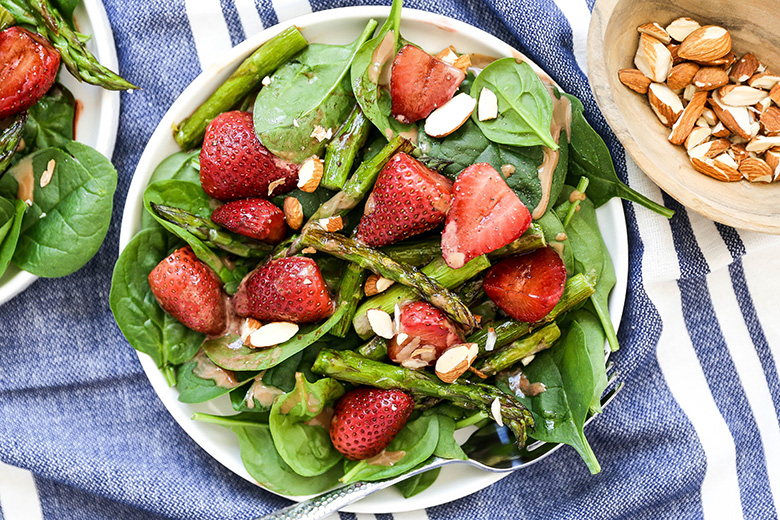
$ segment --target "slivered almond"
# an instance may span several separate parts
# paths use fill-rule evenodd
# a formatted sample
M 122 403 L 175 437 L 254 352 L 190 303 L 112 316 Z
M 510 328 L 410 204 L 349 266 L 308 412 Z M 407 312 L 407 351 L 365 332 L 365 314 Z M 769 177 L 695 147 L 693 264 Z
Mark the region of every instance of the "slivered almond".
M 462 126 L 472 113 L 476 105 L 476 100 L 464 92 L 462 92 L 451 99 L 446 103 L 432 112 L 425 121 L 424 128 L 426 134 L 438 138 L 447 136 Z
M 318 225 L 326 231 L 331 232 L 336 232 L 341 230 L 344 226 L 342 217 L 339 215 L 331 217 L 323 218 L 318 220 Z
M 780 135 L 780 108 L 776 107 L 769 107 L 766 111 L 762 113 L 759 120 L 766 136 L 773 136 Z
M 496 397 L 491 404 L 491 414 L 493 418 L 500 427 L 503 427 L 503 419 L 501 413 L 501 405 L 499 397 Z
M 770 97 L 767 97 L 758 102 L 753 108 L 757 112 L 760 114 L 766 111 L 772 106 L 773 102 Z
M 671 22 L 665 29 L 665 30 L 673 40 L 680 42 L 684 41 L 687 36 L 702 26 L 696 21 L 687 17 L 680 17 Z
M 769 95 L 771 99 L 776 103 L 774 104 L 780 105 L 780 83 L 778 83 L 774 85 L 770 91 Z
M 722 57 L 728 54 L 731 50 L 731 37 L 728 31 L 723 27 L 712 25 L 707 25 L 699 28 L 690 33 L 681 43 L 678 54 L 681 58 L 693 61 L 711 61 Z
M 772 148 L 780 146 L 780 136 L 761 136 L 759 135 L 748 142 L 746 146 L 747 151 L 758 153 L 758 154 L 763 153 Z
M 671 128 L 678 118 L 684 109 L 679 97 L 672 92 L 665 84 L 659 83 L 652 83 L 648 89 L 648 100 L 652 109 L 663 124 Z
M 256 348 L 262 348 L 274 346 L 289 340 L 297 334 L 299 327 L 297 324 L 289 322 L 273 322 L 263 325 L 249 335 L 249 346 Z
M 298 172 L 299 177 L 298 180 L 297 187 L 303 191 L 309 193 L 313 193 L 319 185 L 323 174 L 323 160 L 316 156 L 311 156 L 302 163 Z
M 383 292 L 393 285 L 394 281 L 380 276 L 376 274 L 370 274 L 366 280 L 364 287 L 365 296 L 372 296 Z
M 694 147 L 687 152 L 691 158 L 705 159 L 703 158 L 713 158 L 721 154 L 729 149 L 732 143 L 726 139 L 717 139 L 715 140 L 709 141 Z
M 291 229 L 296 230 L 301 227 L 303 220 L 303 212 L 301 203 L 295 197 L 285 197 L 283 205 L 283 210 L 286 223 Z
M 638 27 L 637 31 L 642 34 L 646 34 L 651 36 L 655 38 L 665 44 L 671 43 L 671 38 L 665 29 L 655 22 L 649 22 L 651 23 L 646 23 Z
M 243 319 L 240 326 L 239 334 L 244 344 L 249 344 L 249 336 L 253 333 L 258 330 L 262 327 L 262 323 L 260 321 L 250 317 Z
M 692 62 L 684 62 L 672 67 L 667 79 L 667 84 L 671 90 L 675 90 L 686 87 L 692 83 L 694 77 L 699 70 L 700 66 Z
M 478 120 L 483 121 L 494 119 L 498 116 L 497 98 L 494 92 L 487 87 L 483 87 L 480 93 L 478 105 Z
M 718 90 L 718 94 L 723 104 L 734 106 L 752 106 L 768 96 L 765 91 L 744 85 L 727 85 L 722 87 Z
M 773 169 L 769 166 L 767 162 L 759 158 L 749 157 L 739 163 L 739 170 L 746 179 L 751 182 L 758 182 L 769 183 L 773 181 Z
M 635 55 L 634 62 L 638 69 L 646 76 L 656 82 L 662 82 L 666 80 L 673 64 L 670 51 L 666 48 L 662 42 L 655 38 L 646 34 L 641 34 L 637 51 Z
M 618 72 L 619 80 L 626 86 L 638 93 L 642 94 L 646 94 L 649 86 L 651 84 L 652 80 L 646 76 L 638 69 L 620 69 Z M 480 121 L 481 119 L 481 95 L 480 97 Z
M 437 360 L 435 366 L 436 375 L 445 383 L 452 383 L 468 370 L 479 352 L 477 343 L 469 343 L 467 344 L 457 344 L 450 347 L 441 354 Z
M 690 158 L 691 163 L 696 170 L 704 174 L 721 181 L 730 182 L 738 181 L 742 179 L 742 176 L 739 171 L 733 168 L 724 168 L 721 163 L 716 163 L 714 159 L 708 158 L 699 159 L 694 157 Z
M 695 127 L 690 133 L 686 139 L 685 144 L 686 150 L 690 150 L 695 147 L 705 142 L 709 138 L 711 134 L 711 130 L 706 127 Z
M 727 137 L 732 134 L 729 129 L 724 126 L 722 122 L 718 121 L 718 122 L 712 129 L 712 133 L 713 137 L 719 138 L 723 138 Z
M 757 58 L 752 53 L 748 53 L 743 56 L 735 63 L 730 72 L 729 75 L 730 80 L 736 83 L 742 83 L 748 81 L 754 74 L 759 65 Z
M 754 74 L 748 81 L 748 85 L 752 87 L 761 89 L 769 91 L 776 85 L 780 82 L 780 76 L 767 72 Z
M 751 117 L 746 107 L 742 106 L 732 106 L 724 104 L 720 98 L 718 92 L 714 92 L 710 100 L 710 105 L 723 125 L 736 134 L 746 139 L 751 139 Z
M 696 73 L 693 79 L 693 85 L 702 90 L 713 90 L 728 84 L 729 79 L 727 74 L 723 69 L 716 67 L 701 67 Z
M 773 172 L 773 181 L 776 181 L 780 176 L 780 148 L 772 148 L 766 152 L 765 156 L 765 160 Z
M 692 99 L 685 108 L 676 122 L 672 127 L 672 131 L 669 137 L 670 142 L 676 145 L 681 145 L 686 139 L 691 132 L 697 120 L 703 111 L 708 95 L 706 91 L 700 91 L 695 93 Z
M 465 54 L 458 56 L 456 60 L 454 61 L 452 65 L 460 70 L 466 74 L 468 69 L 472 64 L 470 56 L 471 55 Z
M 388 313 L 378 308 L 368 309 L 366 315 L 371 329 L 379 336 L 386 339 L 392 339 L 395 334 L 395 330 L 392 319 Z

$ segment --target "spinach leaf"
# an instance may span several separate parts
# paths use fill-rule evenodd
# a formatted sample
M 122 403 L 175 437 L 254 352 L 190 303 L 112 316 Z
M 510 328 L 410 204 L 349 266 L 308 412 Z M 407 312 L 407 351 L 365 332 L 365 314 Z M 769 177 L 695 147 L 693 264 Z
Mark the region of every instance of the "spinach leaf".
M 136 349 L 151 356 L 171 385 L 176 381 L 174 367 L 191 359 L 197 352 L 205 336 L 186 327 L 162 309 L 158 304 L 148 284 L 148 276 L 152 269 L 175 248 L 181 247 L 182 243 L 179 239 L 160 229 L 143 230 L 133 238 L 119 256 L 113 272 L 109 303 L 115 319 L 120 329 L 130 344 Z
M 666 208 L 656 203 L 622 183 L 617 176 L 609 150 L 600 136 L 589 124 L 584 116 L 584 108 L 580 100 L 568 94 L 563 94 L 570 100 L 572 107 L 572 116 L 568 183 L 575 186 L 579 177 L 586 176 L 589 180 L 588 195 L 596 207 L 600 207 L 613 197 L 619 197 L 639 204 L 668 218 L 674 216 L 674 211 Z
M 558 147 L 550 132 L 553 109 L 549 93 L 539 77 L 526 62 L 519 63 L 513 58 L 506 57 L 496 60 L 483 69 L 473 82 L 470 95 L 478 100 L 483 88 L 488 88 L 496 95 L 498 102 L 498 118 L 480 122 L 475 111 L 472 117 L 488 139 L 497 143 L 519 146 L 544 145 L 555 151 Z
M 344 387 L 335 379 L 325 378 L 310 384 L 299 372 L 296 376 L 296 386 L 292 391 L 275 399 L 269 417 L 270 430 L 277 450 L 284 461 L 298 474 L 309 477 L 323 474 L 343 459 L 343 455 L 332 445 L 329 433 L 329 425 L 332 414 L 332 406 L 338 398 L 344 394 Z M 317 420 L 324 416 L 325 420 Z
M 329 331 L 341 318 L 347 311 L 347 305 L 342 304 L 328 320 L 321 325 L 313 324 L 303 325 L 296 336 L 285 342 L 274 347 L 263 349 L 255 349 L 247 347 L 237 335 L 231 334 L 204 342 L 203 348 L 207 355 L 219 366 L 226 369 L 244 371 L 268 369 L 279 364 L 317 341 Z
M 537 169 L 543 158 L 541 147 L 518 147 L 498 144 L 488 139 L 477 124 L 472 120 L 467 120 L 460 128 L 445 138 L 439 139 L 433 138 L 422 132 L 419 137 L 420 148 L 426 156 L 453 162 L 440 172 L 454 180 L 462 170 L 473 164 L 487 162 L 500 173 L 503 165 L 511 165 L 515 171 L 505 180 L 527 207 L 535 208 L 541 200 L 542 192 Z
M 214 399 L 231 391 L 240 385 L 234 374 L 215 365 L 201 350 L 190 360 L 180 366 L 177 371 L 177 381 L 176 385 L 179 392 L 178 401 L 185 403 L 201 403 Z M 214 377 L 203 377 L 210 374 Z
M 24 216 L 27 206 L 23 201 L 16 199 L 12 203 L 5 199 L 0 198 L 1 202 L 11 204 L 11 208 L 2 203 L 4 207 L 3 212 L 5 216 L 0 218 L 1 223 L 6 215 L 8 218 L 0 229 L 0 278 L 4 274 L 10 262 L 16 248 L 18 241 Z M 10 209 L 11 213 L 7 213 Z
M 534 360 L 519 373 L 497 380 L 497 386 L 508 393 L 515 395 L 533 414 L 535 426 L 530 435 L 537 440 L 569 444 L 579 453 L 592 473 L 599 473 L 600 466 L 583 433 L 583 427 L 594 393 L 595 384 L 588 351 L 586 347 L 586 334 L 578 322 L 573 320 L 565 337 L 552 348 L 537 354 Z M 547 387 L 545 391 L 533 397 L 524 395 L 512 379 L 524 375 L 532 382 L 541 382 Z
M 351 44 L 342 46 L 318 44 L 311 44 L 289 62 L 275 71 L 269 85 L 259 91 L 254 106 L 254 126 L 260 141 L 274 154 L 285 159 L 299 163 L 312 155 L 322 155 L 328 140 L 314 137 L 316 127 L 335 133 L 348 116 L 354 105 L 348 75 L 353 60 L 358 50 L 374 30 L 376 22 L 371 20 L 359 38 Z
M 548 211 L 540 218 L 535 221 L 542 229 L 546 242 L 557 250 L 561 256 L 566 267 L 568 275 L 572 275 L 575 270 L 575 263 L 571 245 L 568 237 L 561 221 L 555 211 Z
M 585 346 L 589 356 L 590 364 L 593 374 L 594 388 L 589 408 L 592 413 L 601 413 L 601 398 L 608 384 L 605 361 L 605 352 L 604 348 L 606 340 L 604 331 L 598 317 L 587 310 L 583 309 L 578 309 L 566 317 L 573 320 L 581 327 L 585 337 Z
M 41 277 L 59 277 L 73 273 L 89 261 L 99 249 L 108 230 L 113 206 L 113 196 L 117 182 L 117 173 L 108 159 L 86 145 L 71 140 L 65 147 L 71 156 L 58 149 L 46 149 L 27 157 L 12 169 L 13 174 L 5 175 L 0 181 L 0 197 L 16 198 L 18 186 L 15 174 L 33 174 L 33 191 L 32 204 L 25 214 L 21 227 L 21 234 L 12 261 L 20 268 Z M 50 169 L 53 173 L 50 182 L 42 188 L 40 180 L 43 173 Z
M 34 152 L 48 148 L 56 148 L 64 151 L 68 143 L 74 139 L 74 131 L 76 103 L 72 93 L 60 84 L 55 83 L 54 87 L 43 96 L 40 101 L 28 110 L 28 117 L 23 134 L 25 148 L 17 153 L 17 158 L 19 159 Z
M 447 459 L 453 459 L 466 460 L 467 456 L 456 442 L 454 437 L 455 427 L 455 422 L 453 418 L 445 415 L 436 415 L 439 423 L 439 438 L 434 453 L 435 456 Z
M 238 388 L 230 392 L 230 400 L 235 411 L 265 415 L 269 415 L 274 399 L 285 392 L 281 389 L 273 385 L 266 384 L 262 375 L 254 376 L 249 381 Z M 252 372 L 246 372 L 242 373 L 236 373 L 239 378 L 244 374 L 252 374 Z
M 60 13 L 65 21 L 73 28 L 73 14 L 76 8 L 80 2 L 80 0 L 52 0 L 53 7 L 55 7 Z
M 165 159 L 155 168 L 149 181 L 150 185 L 158 181 L 173 179 L 191 182 L 198 184 L 200 183 L 199 165 L 195 165 L 199 163 L 200 148 L 195 150 L 178 152 L 171 155 Z
M 395 485 L 395 486 L 401 493 L 404 498 L 410 498 L 424 491 L 434 483 L 439 476 L 441 468 L 435 468 L 435 469 L 424 472 L 402 481 Z M 425 461 L 420 466 L 425 464 L 429 461 Z
M 320 475 L 312 477 L 304 477 L 296 473 L 282 458 L 277 451 L 272 439 L 269 426 L 261 424 L 250 426 L 235 426 L 231 429 L 238 437 L 242 461 L 249 474 L 261 485 L 275 492 L 291 495 L 299 495 L 316 494 L 336 486 L 339 482 L 339 478 L 343 473 L 340 465 L 336 465 L 326 472 Z
M 0 198 L 0 244 L 2 244 L 3 240 L 10 230 L 13 224 L 16 211 L 14 203 L 8 199 Z
M 408 422 L 388 446 L 384 452 L 403 452 L 402 457 L 391 466 L 369 464 L 366 460 L 346 462 L 346 472 L 343 478 L 343 483 L 349 483 L 357 481 L 375 481 L 393 477 L 406 472 L 424 461 L 432 455 L 438 443 L 439 435 L 439 421 L 435 415 L 423 415 L 415 420 Z
M 391 66 L 392 60 L 401 45 L 400 26 L 402 0 L 393 0 L 391 10 L 387 19 L 375 37 L 363 44 L 356 55 L 351 68 L 351 76 L 352 90 L 364 114 L 376 127 L 388 141 L 398 133 L 410 131 L 415 125 L 402 124 L 391 116 L 391 99 L 388 91 L 380 87 L 378 83 L 384 68 Z M 374 53 L 384 56 L 384 52 L 376 51 L 383 46 L 392 45 L 387 63 L 375 62 Z
M 312 216 L 323 203 L 331 199 L 337 192 L 320 187 L 312 193 L 305 192 L 297 188 L 287 194 L 276 196 L 270 200 L 279 207 L 283 207 L 284 200 L 288 197 L 292 197 L 298 200 L 301 204 L 304 218 L 307 219 Z

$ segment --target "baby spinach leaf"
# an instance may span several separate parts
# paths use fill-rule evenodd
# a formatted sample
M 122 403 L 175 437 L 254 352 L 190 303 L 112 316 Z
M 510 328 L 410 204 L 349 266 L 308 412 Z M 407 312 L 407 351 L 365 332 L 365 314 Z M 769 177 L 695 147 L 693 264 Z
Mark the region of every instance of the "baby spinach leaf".
M 178 152 L 171 155 L 165 159 L 155 168 L 149 181 L 150 185 L 158 181 L 173 179 L 191 182 L 199 184 L 200 180 L 199 166 L 195 167 L 199 160 L 200 148 L 195 150 Z
M 179 392 L 178 401 L 185 403 L 199 403 L 208 401 L 230 392 L 241 384 L 233 372 L 225 370 L 215 365 L 201 350 L 190 360 L 178 367 L 177 374 L 177 381 L 176 385 Z M 213 377 L 205 377 L 205 375 L 213 375 Z
M 601 413 L 601 398 L 608 384 L 605 362 L 605 352 L 604 348 L 606 339 L 604 331 L 598 317 L 587 310 L 583 309 L 578 309 L 566 317 L 573 320 L 581 327 L 585 337 L 585 346 L 588 353 L 591 368 L 593 373 L 594 387 L 591 402 L 589 406 L 591 413 Z
M 34 183 L 32 203 L 23 220 L 18 244 L 12 261 L 20 268 L 41 277 L 59 277 L 73 273 L 89 261 L 99 249 L 108 230 L 113 206 L 113 196 L 117 181 L 117 173 L 109 161 L 98 152 L 83 144 L 71 140 L 65 147 L 72 156 L 58 149 L 46 149 L 27 157 L 13 168 L 14 173 L 31 168 Z M 18 183 L 14 175 L 5 175 L 0 181 L 0 197 L 16 198 Z M 42 174 L 50 168 L 53 172 L 50 182 L 42 188 L 40 181 Z
M 205 336 L 186 327 L 162 309 L 158 304 L 148 284 L 148 276 L 152 269 L 174 249 L 183 245 L 180 240 L 161 229 L 151 229 L 142 231 L 133 238 L 120 254 L 113 272 L 109 303 L 117 324 L 127 340 L 135 349 L 149 355 L 163 372 L 170 385 L 175 382 L 174 367 L 191 359 L 197 352 Z
M 300 372 L 296 376 L 296 387 L 290 392 L 278 397 L 274 401 L 269 418 L 270 429 L 277 451 L 284 461 L 298 474 L 309 477 L 323 474 L 339 462 L 343 458 L 341 453 L 334 447 L 330 439 L 329 424 L 332 413 L 332 406 L 338 398 L 344 394 L 344 388 L 338 381 L 326 377 L 310 384 Z M 317 418 L 325 415 L 327 420 L 317 422 Z
M 434 453 L 435 456 L 447 459 L 453 459 L 466 460 L 467 456 L 456 442 L 454 437 L 455 427 L 455 420 L 449 416 L 436 414 L 439 424 L 439 438 Z
M 238 437 L 242 461 L 249 474 L 261 485 L 275 492 L 291 495 L 303 495 L 320 493 L 337 485 L 343 472 L 340 465 L 336 465 L 323 474 L 312 477 L 304 477 L 296 473 L 282 458 L 277 451 L 272 439 L 269 426 L 258 424 L 251 426 L 233 426 L 232 430 Z
M 255 375 L 247 382 L 230 393 L 231 404 L 236 411 L 269 416 L 274 399 L 285 392 L 276 386 L 267 384 L 260 375 Z M 245 374 L 254 374 L 254 372 L 237 372 L 237 377 L 241 378 Z
M 10 230 L 13 224 L 16 211 L 14 203 L 8 199 L 0 198 L 0 244 L 2 244 L 3 240 Z
M 24 216 L 27 206 L 23 201 L 17 199 L 11 202 L 6 199 L 0 198 L 0 201 L 6 202 L 11 205 L 10 214 L 4 213 L 10 217 L 0 228 L 0 278 L 4 274 L 10 262 L 17 245 Z M 6 212 L 10 209 L 2 203 L 5 208 L 2 212 Z M 0 223 L 3 222 L 4 217 L 0 217 Z
M 402 481 L 394 486 L 400 491 L 404 498 L 410 498 L 426 490 L 435 482 L 439 475 L 441 468 L 434 468 L 436 469 L 429 470 Z M 425 464 L 429 461 L 425 461 L 420 466 Z
M 311 44 L 289 62 L 277 69 L 271 78 L 271 82 L 258 93 L 254 107 L 254 127 L 260 140 L 274 155 L 299 163 L 312 155 L 322 155 L 328 140 L 317 138 L 316 128 L 335 133 L 348 116 L 354 104 L 349 81 L 348 72 L 357 51 L 375 29 L 376 22 L 371 20 L 359 38 L 351 44 L 342 46 L 319 44 Z
M 548 211 L 540 218 L 535 221 L 542 229 L 546 242 L 555 248 L 559 253 L 563 260 L 569 275 L 574 274 L 575 266 L 574 256 L 570 242 L 562 223 L 555 211 Z
M 432 455 L 438 443 L 439 435 L 439 421 L 435 415 L 423 415 L 415 420 L 408 422 L 388 446 L 385 452 L 403 452 L 402 457 L 391 466 L 369 464 L 366 460 L 346 462 L 346 472 L 343 478 L 343 483 L 349 483 L 357 481 L 373 481 L 387 479 L 404 473 L 426 460 Z
M 539 77 L 526 62 L 519 63 L 513 58 L 506 57 L 496 60 L 483 69 L 473 82 L 470 94 L 478 101 L 483 88 L 488 88 L 496 95 L 498 102 L 498 118 L 480 122 L 475 111 L 472 117 L 488 139 L 497 143 L 519 146 L 544 145 L 555 151 L 558 147 L 550 132 L 553 109 L 550 96 Z
M 563 94 L 571 100 L 572 110 L 569 177 L 566 182 L 575 186 L 580 177 L 585 176 L 589 179 L 588 195 L 596 207 L 600 207 L 613 197 L 619 197 L 639 204 L 668 218 L 673 217 L 674 211 L 656 203 L 622 183 L 617 176 L 609 150 L 599 134 L 590 126 L 584 116 L 584 108 L 580 100 L 568 94 Z
M 74 139 L 74 128 L 76 103 L 72 94 L 62 85 L 55 83 L 54 87 L 43 96 L 40 101 L 28 110 L 28 117 L 23 134 L 25 148 L 16 155 L 18 159 L 37 151 L 49 148 L 56 148 L 64 151 L 68 143 Z

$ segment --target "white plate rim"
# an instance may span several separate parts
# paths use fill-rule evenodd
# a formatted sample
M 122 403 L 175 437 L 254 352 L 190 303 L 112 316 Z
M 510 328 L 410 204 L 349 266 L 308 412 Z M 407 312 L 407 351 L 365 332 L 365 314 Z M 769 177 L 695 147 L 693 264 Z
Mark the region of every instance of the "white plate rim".
M 61 80 L 74 94 L 83 105 L 80 121 L 85 111 L 94 112 L 92 117 L 96 117 L 97 130 L 90 133 L 90 139 L 85 139 L 79 135 L 80 122 L 77 123 L 76 141 L 92 141 L 87 143 L 110 159 L 114 150 L 118 129 L 120 109 L 120 92 L 106 90 L 98 87 L 80 84 L 63 68 Z M 92 27 L 85 33 L 93 35 L 87 46 L 103 65 L 114 71 L 118 71 L 118 61 L 113 32 L 103 3 L 99 0 L 81 0 L 73 18 L 83 26 L 88 24 Z M 6 273 L 0 282 L 0 306 L 10 300 L 30 286 L 38 277 L 28 272 L 21 270 L 10 264 L 8 270 L 15 274 Z M 82 94 L 85 90 L 90 94 Z
M 198 92 L 220 74 L 227 75 L 246 56 L 263 43 L 291 25 L 296 25 L 306 34 L 306 27 L 339 22 L 354 18 L 366 21 L 372 17 L 382 23 L 389 13 L 389 6 L 354 6 L 321 11 L 295 18 L 267 29 L 247 39 L 225 55 L 226 65 L 213 65 L 198 75 L 173 103 L 154 131 L 137 165 L 127 196 L 120 232 L 119 248 L 120 252 L 139 230 L 143 208 L 142 200 L 143 192 L 154 169 L 166 155 L 158 158 L 161 141 L 173 142 L 171 130 L 174 124 L 191 113 Z M 452 501 L 480 490 L 505 477 L 509 473 L 489 473 L 462 465 L 444 467 L 436 483 L 429 489 L 410 499 L 403 499 L 395 489 L 384 490 L 341 510 L 356 513 L 399 513 L 431 507 Z M 224 447 L 206 437 L 219 438 L 226 430 L 222 427 L 190 420 L 193 411 L 205 411 L 202 407 L 179 403 L 176 389 L 170 389 L 150 356 L 137 351 L 138 358 L 153 388 L 173 418 L 196 443 L 225 467 L 248 481 L 257 484 L 243 467 L 237 454 L 232 455 L 233 461 L 226 460 Z M 610 296 L 610 314 L 614 324 L 619 326 L 625 301 L 628 273 L 628 247 L 625 217 L 621 200 L 614 199 L 598 210 L 597 214 L 600 225 L 613 224 L 615 233 L 604 237 L 615 265 L 617 283 Z M 445 31 L 477 35 L 500 56 L 522 57 L 540 74 L 549 77 L 544 71 L 521 53 L 496 37 L 468 24 L 439 14 L 404 8 L 402 18 L 405 24 L 417 22 L 432 25 Z M 453 480 L 447 476 L 463 468 L 469 474 L 468 481 L 453 489 Z M 309 497 L 285 496 L 291 500 L 300 501 Z M 209 411 L 209 404 L 204 402 L 205 410 Z

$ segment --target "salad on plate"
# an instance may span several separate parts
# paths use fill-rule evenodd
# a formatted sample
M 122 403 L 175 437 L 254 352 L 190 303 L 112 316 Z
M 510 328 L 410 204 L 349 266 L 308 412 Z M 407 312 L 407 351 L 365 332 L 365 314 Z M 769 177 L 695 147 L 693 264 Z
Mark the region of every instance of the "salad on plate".
M 284 495 L 313 495 L 347 482 L 381 480 L 402 474 L 434 457 L 465 458 L 453 434 L 459 429 L 496 423 L 507 428 L 521 447 L 530 439 L 573 445 L 593 474 L 601 468 L 582 431 L 587 416 L 601 412 L 601 396 L 609 383 L 604 352 L 619 348 L 607 304 L 616 276 L 594 210 L 618 195 L 660 212 L 666 211 L 618 181 L 606 146 L 584 118 L 582 104 L 518 59 L 460 54 L 456 48 L 423 49 L 404 39 L 399 0 L 382 26 L 372 19 L 357 40 L 347 45 L 309 44 L 296 27 L 286 29 L 257 49 L 191 116 L 174 127 L 174 137 L 182 150 L 158 164 L 145 191 L 141 228 L 121 252 L 114 271 L 110 301 L 116 321 L 131 346 L 152 358 L 183 403 L 202 403 L 229 396 L 233 415 L 197 413 L 194 419 L 226 426 L 237 436 L 245 468 L 260 485 Z M 404 496 L 413 496 L 434 483 L 438 469 L 400 484 Z

